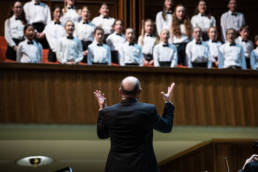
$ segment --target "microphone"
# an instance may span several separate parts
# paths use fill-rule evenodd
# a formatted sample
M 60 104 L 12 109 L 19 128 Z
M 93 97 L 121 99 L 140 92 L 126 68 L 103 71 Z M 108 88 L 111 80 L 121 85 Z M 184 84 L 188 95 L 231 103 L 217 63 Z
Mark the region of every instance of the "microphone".
M 224 157 L 225 163 L 227 170 L 227 172 L 230 172 L 230 170 L 227 157 Z

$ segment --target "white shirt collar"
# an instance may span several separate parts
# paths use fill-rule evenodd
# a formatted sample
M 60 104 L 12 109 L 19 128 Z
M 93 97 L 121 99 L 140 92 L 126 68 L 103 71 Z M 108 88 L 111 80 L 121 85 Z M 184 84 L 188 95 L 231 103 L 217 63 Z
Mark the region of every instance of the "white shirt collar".
M 104 46 L 104 43 L 102 42 L 100 43 L 95 40 L 95 37 L 94 40 L 92 44 L 96 45 L 99 44 L 103 44 Z
M 229 10 L 229 14 L 232 15 L 232 13 L 234 13 L 238 14 L 238 12 L 237 11 L 233 12 Z
M 198 41 L 194 39 L 193 38 L 193 42 L 196 43 Z M 203 43 L 202 39 L 200 39 L 200 42 Z
M 109 16 L 105 17 L 101 14 L 100 13 L 100 17 L 104 19 L 105 18 L 107 18 L 108 20 Z
M 201 15 L 203 14 L 199 13 L 198 14 L 199 17 L 206 17 L 206 14 L 204 14 L 204 16 Z

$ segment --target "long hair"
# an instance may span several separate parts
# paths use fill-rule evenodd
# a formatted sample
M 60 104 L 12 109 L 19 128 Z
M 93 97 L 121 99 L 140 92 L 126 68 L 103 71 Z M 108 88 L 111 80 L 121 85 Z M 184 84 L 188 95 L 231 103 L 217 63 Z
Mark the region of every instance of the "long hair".
M 206 7 L 207 6 L 207 2 L 204 0 L 199 0 L 196 8 L 195 11 L 194 15 L 198 15 L 199 13 L 198 7 L 200 3 L 201 2 L 205 2 L 206 3 Z M 212 16 L 209 10 L 208 9 L 207 7 L 206 9 L 206 10 L 204 14 L 204 15 L 208 16 L 209 20 Z
M 145 19 L 147 20 L 142 20 L 142 25 L 140 39 L 140 43 L 143 47 L 144 43 L 144 36 L 146 32 L 145 29 L 145 25 L 147 22 L 151 22 L 153 26 L 153 30 L 151 34 L 156 37 L 155 44 L 157 44 L 158 40 L 157 41 L 157 36 L 154 34 L 156 33 L 154 29 L 155 29 L 153 20 L 151 19 Z
M 176 10 L 175 10 L 172 16 L 172 23 L 171 30 L 173 35 L 177 37 L 180 37 L 182 34 L 180 27 L 180 22 L 177 17 L 176 14 Z M 190 39 L 191 38 L 192 26 L 190 21 L 188 17 L 186 17 L 186 14 L 183 19 L 183 23 L 185 27 L 187 37 Z M 177 5 L 175 9 L 177 9 L 179 7 L 183 7 L 185 11 L 185 7 L 182 5 Z
M 173 4 L 172 8 L 171 9 L 167 9 L 165 6 L 165 1 L 167 0 L 164 0 L 163 8 L 162 12 L 162 16 L 163 20 L 167 21 L 166 20 L 166 15 L 167 11 L 171 11 L 172 12 L 173 11 L 174 3 Z
M 22 12 L 20 16 L 19 16 L 23 24 L 26 25 L 27 23 L 27 21 L 25 17 L 25 13 L 23 9 L 23 5 L 22 2 L 18 1 L 15 1 L 12 6 L 11 6 L 9 11 L 8 18 L 11 18 L 14 14 L 12 8 L 13 10 L 14 5 L 18 2 L 22 4 Z

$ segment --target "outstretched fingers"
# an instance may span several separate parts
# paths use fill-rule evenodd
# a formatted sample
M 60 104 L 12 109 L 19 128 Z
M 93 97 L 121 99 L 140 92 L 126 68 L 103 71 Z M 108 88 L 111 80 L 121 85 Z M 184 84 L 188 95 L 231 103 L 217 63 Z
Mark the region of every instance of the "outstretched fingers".
M 168 89 L 168 95 L 171 95 L 173 93 L 173 89 L 174 89 L 175 84 L 174 81 Z

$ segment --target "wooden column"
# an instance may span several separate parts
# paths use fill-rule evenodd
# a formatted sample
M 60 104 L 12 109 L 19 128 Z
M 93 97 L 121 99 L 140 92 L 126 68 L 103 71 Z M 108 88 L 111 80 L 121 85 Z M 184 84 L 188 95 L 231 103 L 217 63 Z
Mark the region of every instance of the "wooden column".
M 122 20 L 124 23 L 124 28 L 128 27 L 128 25 L 130 25 L 128 18 L 128 13 L 127 0 L 119 0 L 118 5 L 119 9 L 118 10 L 118 18 Z

